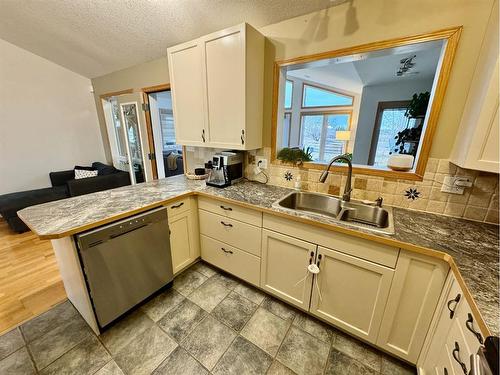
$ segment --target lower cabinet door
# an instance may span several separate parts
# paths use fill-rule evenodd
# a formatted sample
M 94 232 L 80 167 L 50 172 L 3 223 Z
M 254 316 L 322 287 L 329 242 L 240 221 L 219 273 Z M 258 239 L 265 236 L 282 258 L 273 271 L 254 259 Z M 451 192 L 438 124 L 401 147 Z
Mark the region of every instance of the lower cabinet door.
M 426 336 L 449 270 L 448 264 L 444 261 L 413 252 L 401 250 L 394 277 L 377 341 L 377 345 L 385 350 L 410 362 L 415 364 L 420 353 Z
M 191 263 L 194 262 L 199 255 L 199 241 L 196 233 L 197 229 L 195 228 L 191 211 L 188 211 L 170 218 L 169 217 L 170 238 L 172 261 L 172 265 L 174 274 L 178 273 Z
M 314 262 L 317 245 L 264 229 L 263 231 L 261 277 L 261 287 L 270 293 L 304 310 L 308 310 L 309 308 L 312 281 L 313 277 L 307 270 L 310 260 Z
M 310 312 L 315 315 L 350 333 L 372 343 L 376 341 L 394 273 L 393 269 L 319 246 L 316 259 L 319 264 L 320 271 L 314 278 Z

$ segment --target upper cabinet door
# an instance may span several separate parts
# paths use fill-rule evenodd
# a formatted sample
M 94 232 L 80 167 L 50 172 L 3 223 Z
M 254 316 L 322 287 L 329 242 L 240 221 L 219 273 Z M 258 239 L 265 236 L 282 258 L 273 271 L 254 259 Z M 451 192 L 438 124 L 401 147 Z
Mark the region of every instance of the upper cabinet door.
M 222 32 L 213 34 L 204 39 L 204 47 L 206 75 L 208 118 L 210 137 L 210 143 L 214 143 L 222 147 L 244 146 L 245 136 L 245 38 L 244 27 L 239 26 Z
M 394 272 L 393 269 L 336 251 L 318 246 L 317 260 L 320 270 L 319 274 L 315 276 L 317 280 L 313 284 L 311 307 L 311 313 L 347 331 L 372 343 L 376 342 Z
M 455 142 L 454 148 L 450 158 L 451 162 L 464 168 L 497 173 L 500 173 L 500 151 L 498 143 L 499 135 L 499 34 L 499 19 L 498 2 L 495 2 L 491 14 L 474 74 L 463 111 L 462 118 Z
M 242 24 L 202 37 L 194 41 L 168 49 L 170 79 L 172 84 L 174 118 L 176 125 L 176 142 L 179 144 L 243 150 L 262 148 L 264 63 L 264 37 L 248 24 Z M 205 142 L 199 136 L 203 131 Z
M 202 51 L 199 39 L 167 49 L 170 80 L 172 87 L 172 99 L 174 120 L 176 139 L 176 143 L 184 145 L 190 145 L 197 146 L 204 145 L 208 139 L 208 135 L 205 125 L 206 120 L 205 101 L 205 92 L 204 79 L 202 65 Z

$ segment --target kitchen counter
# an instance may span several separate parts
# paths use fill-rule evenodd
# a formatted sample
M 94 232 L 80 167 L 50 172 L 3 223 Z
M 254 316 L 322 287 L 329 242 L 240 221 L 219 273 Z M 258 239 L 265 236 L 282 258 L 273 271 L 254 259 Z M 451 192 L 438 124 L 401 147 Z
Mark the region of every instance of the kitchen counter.
M 51 239 L 69 236 L 169 202 L 186 195 L 204 195 L 234 202 L 266 212 L 375 241 L 389 244 L 443 259 L 449 263 L 463 288 L 467 289 L 473 299 L 470 303 L 477 306 L 486 326 L 491 334 L 498 335 L 500 331 L 499 322 L 500 317 L 498 292 L 499 264 L 498 260 L 499 242 L 498 226 L 455 218 L 409 210 L 394 208 L 395 235 L 390 235 L 378 233 L 335 221 L 328 217 L 304 213 L 290 212 L 277 206 L 275 202 L 293 190 L 269 185 L 245 182 L 223 189 L 206 186 L 204 181 L 189 180 L 181 175 L 174 177 L 56 201 L 26 208 L 18 212 L 21 219 L 41 238 Z

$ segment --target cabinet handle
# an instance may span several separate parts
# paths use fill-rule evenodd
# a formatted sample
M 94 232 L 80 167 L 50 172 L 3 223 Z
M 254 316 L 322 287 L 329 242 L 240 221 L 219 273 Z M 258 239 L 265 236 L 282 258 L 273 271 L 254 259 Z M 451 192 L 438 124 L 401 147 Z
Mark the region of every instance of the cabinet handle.
M 460 348 L 458 342 L 455 342 L 455 347 L 452 351 L 452 355 L 455 361 L 459 364 L 462 369 L 463 373 L 466 375 L 468 374 L 467 368 L 464 362 L 461 361 L 460 356 Z
M 245 133 L 243 129 L 241 132 L 241 142 L 243 146 L 245 142 L 244 139 L 244 135 Z
M 443 373 L 444 375 L 448 375 L 448 371 L 446 367 L 444 367 L 443 371 L 444 369 Z
M 172 209 L 175 209 L 180 207 L 184 205 L 184 202 L 182 202 L 176 205 L 171 206 Z
M 220 221 L 220 223 L 226 227 L 233 227 L 233 225 L 229 223 L 225 223 L 224 221 Z
M 322 254 L 319 254 L 318 257 L 317 265 L 318 269 L 320 267 L 320 263 L 322 258 Z
M 226 207 L 222 205 L 220 205 L 220 208 L 227 211 L 232 211 L 232 208 L 230 207 Z
M 226 248 L 221 247 L 221 250 L 225 252 L 226 253 L 233 254 L 233 251 L 229 250 L 224 249 Z
M 476 337 L 480 344 L 483 345 L 484 341 L 482 336 L 481 333 L 475 330 L 473 325 L 474 321 L 473 317 L 471 313 L 468 313 L 468 318 L 466 322 L 466 326 L 470 332 L 472 332 Z
M 453 299 L 448 301 L 447 303 L 447 307 L 450 312 L 450 319 L 453 319 L 457 305 L 461 298 L 461 294 L 460 293 Z
M 202 140 L 205 144 L 206 139 L 205 141 L 205 131 L 203 128 L 202 133 L 201 138 L 202 136 Z
M 314 251 L 311 251 L 310 255 L 309 264 L 312 264 L 314 256 Z

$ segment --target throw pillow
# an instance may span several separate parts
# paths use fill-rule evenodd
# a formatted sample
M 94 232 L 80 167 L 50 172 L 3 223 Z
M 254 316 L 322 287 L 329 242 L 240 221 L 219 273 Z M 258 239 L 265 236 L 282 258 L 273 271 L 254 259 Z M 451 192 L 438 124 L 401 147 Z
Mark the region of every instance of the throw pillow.
M 89 170 L 75 169 L 75 179 L 81 179 L 85 178 L 94 177 L 98 175 L 98 171 L 96 170 Z
M 96 162 L 92 163 L 92 168 L 98 171 L 98 174 L 99 176 L 104 175 L 108 175 L 113 174 L 117 172 L 117 170 L 115 167 L 101 163 L 102 162 Z

